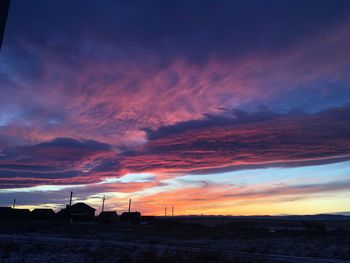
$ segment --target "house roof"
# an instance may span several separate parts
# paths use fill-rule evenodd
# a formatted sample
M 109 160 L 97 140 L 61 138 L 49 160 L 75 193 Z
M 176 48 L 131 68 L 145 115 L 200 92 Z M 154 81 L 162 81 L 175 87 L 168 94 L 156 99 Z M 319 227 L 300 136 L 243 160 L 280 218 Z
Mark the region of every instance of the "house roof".
M 92 207 L 82 202 L 78 202 L 80 203 L 77 203 L 71 206 L 70 209 L 85 210 L 92 210 L 94 211 L 97 210 Z
M 60 215 L 63 215 L 75 213 L 95 213 L 95 209 L 92 207 L 84 203 L 80 202 L 75 204 L 71 206 L 66 205 L 68 206 L 67 207 L 61 210 L 56 214 Z

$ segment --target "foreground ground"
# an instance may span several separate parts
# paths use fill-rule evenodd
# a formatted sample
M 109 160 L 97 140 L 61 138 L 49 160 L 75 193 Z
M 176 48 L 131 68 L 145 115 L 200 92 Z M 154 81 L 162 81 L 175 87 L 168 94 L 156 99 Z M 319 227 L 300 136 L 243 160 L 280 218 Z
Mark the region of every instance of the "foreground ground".
M 0 262 L 130 262 L 350 262 L 350 222 L 300 222 L 296 224 L 292 222 L 279 222 L 272 220 L 210 220 L 174 220 L 164 219 L 148 224 L 135 226 L 121 223 L 111 224 L 104 224 L 90 223 L 69 225 L 65 224 L 39 222 L 23 224 L 17 223 L 8 223 L 0 225 Z

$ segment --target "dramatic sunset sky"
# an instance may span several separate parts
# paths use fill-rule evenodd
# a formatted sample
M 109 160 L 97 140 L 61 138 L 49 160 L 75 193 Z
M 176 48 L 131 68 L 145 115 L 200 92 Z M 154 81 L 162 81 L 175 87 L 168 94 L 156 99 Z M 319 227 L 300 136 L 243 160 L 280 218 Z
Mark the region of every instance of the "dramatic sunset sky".
M 202 1 L 180 0 L 172 1 L 12 0 L 3 44 L 0 54 L 0 206 L 11 206 L 15 197 L 18 207 L 51 207 L 58 211 L 68 202 L 69 192 L 74 190 L 74 202 L 83 201 L 100 209 L 103 195 L 107 197 L 106 208 L 124 212 L 129 198 L 133 198 L 133 210 L 152 215 L 161 215 L 166 207 L 175 206 L 175 214 L 257 215 L 334 213 L 350 211 L 350 1 L 318 0 Z

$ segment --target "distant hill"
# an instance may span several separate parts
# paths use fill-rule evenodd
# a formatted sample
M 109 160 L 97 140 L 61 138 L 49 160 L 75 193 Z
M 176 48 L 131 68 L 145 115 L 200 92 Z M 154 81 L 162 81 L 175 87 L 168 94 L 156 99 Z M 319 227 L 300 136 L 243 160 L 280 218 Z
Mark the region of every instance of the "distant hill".
M 340 213 L 325 214 L 307 215 L 284 215 L 272 216 L 268 215 L 250 216 L 235 216 L 211 215 L 205 216 L 202 218 L 221 219 L 259 219 L 280 220 L 303 221 L 350 221 L 350 212 L 342 212 Z M 176 218 L 185 218 L 189 219 L 191 218 L 196 219 L 194 218 L 199 218 L 202 216 L 194 215 L 190 215 L 188 216 L 177 216 Z
M 350 212 L 339 212 L 335 213 L 331 213 L 334 215 L 339 215 L 350 216 Z

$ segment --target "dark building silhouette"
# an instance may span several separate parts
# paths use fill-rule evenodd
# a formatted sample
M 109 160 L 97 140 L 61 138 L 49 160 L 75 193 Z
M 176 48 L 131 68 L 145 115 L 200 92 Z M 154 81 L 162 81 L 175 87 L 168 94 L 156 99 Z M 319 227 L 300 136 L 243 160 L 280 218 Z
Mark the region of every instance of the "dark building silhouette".
M 12 208 L 10 207 L 0 207 L 0 221 L 3 221 L 11 219 L 12 215 Z
M 31 219 L 36 220 L 44 220 L 46 221 L 54 219 L 55 215 L 55 212 L 51 209 L 42 209 L 38 208 L 40 209 L 35 209 L 32 211 L 31 212 Z
M 141 213 L 136 211 L 137 212 L 123 212 L 120 217 L 120 221 L 125 222 L 131 223 L 134 224 L 139 224 L 141 220 Z
M 4 220 L 21 221 L 26 221 L 30 220 L 30 210 L 28 209 L 14 209 L 10 207 L 0 207 L 0 220 Z
M 89 221 L 94 220 L 95 214 L 95 209 L 84 203 L 80 202 L 73 205 L 67 205 L 67 207 L 61 210 L 57 213 L 58 217 L 67 219 L 74 222 L 78 222 Z
M 98 215 L 97 220 L 102 223 L 110 223 L 117 222 L 119 219 L 119 217 L 116 211 L 103 211 Z
M 30 218 L 30 210 L 28 209 L 12 209 L 11 212 L 11 219 L 17 221 L 28 221 Z

